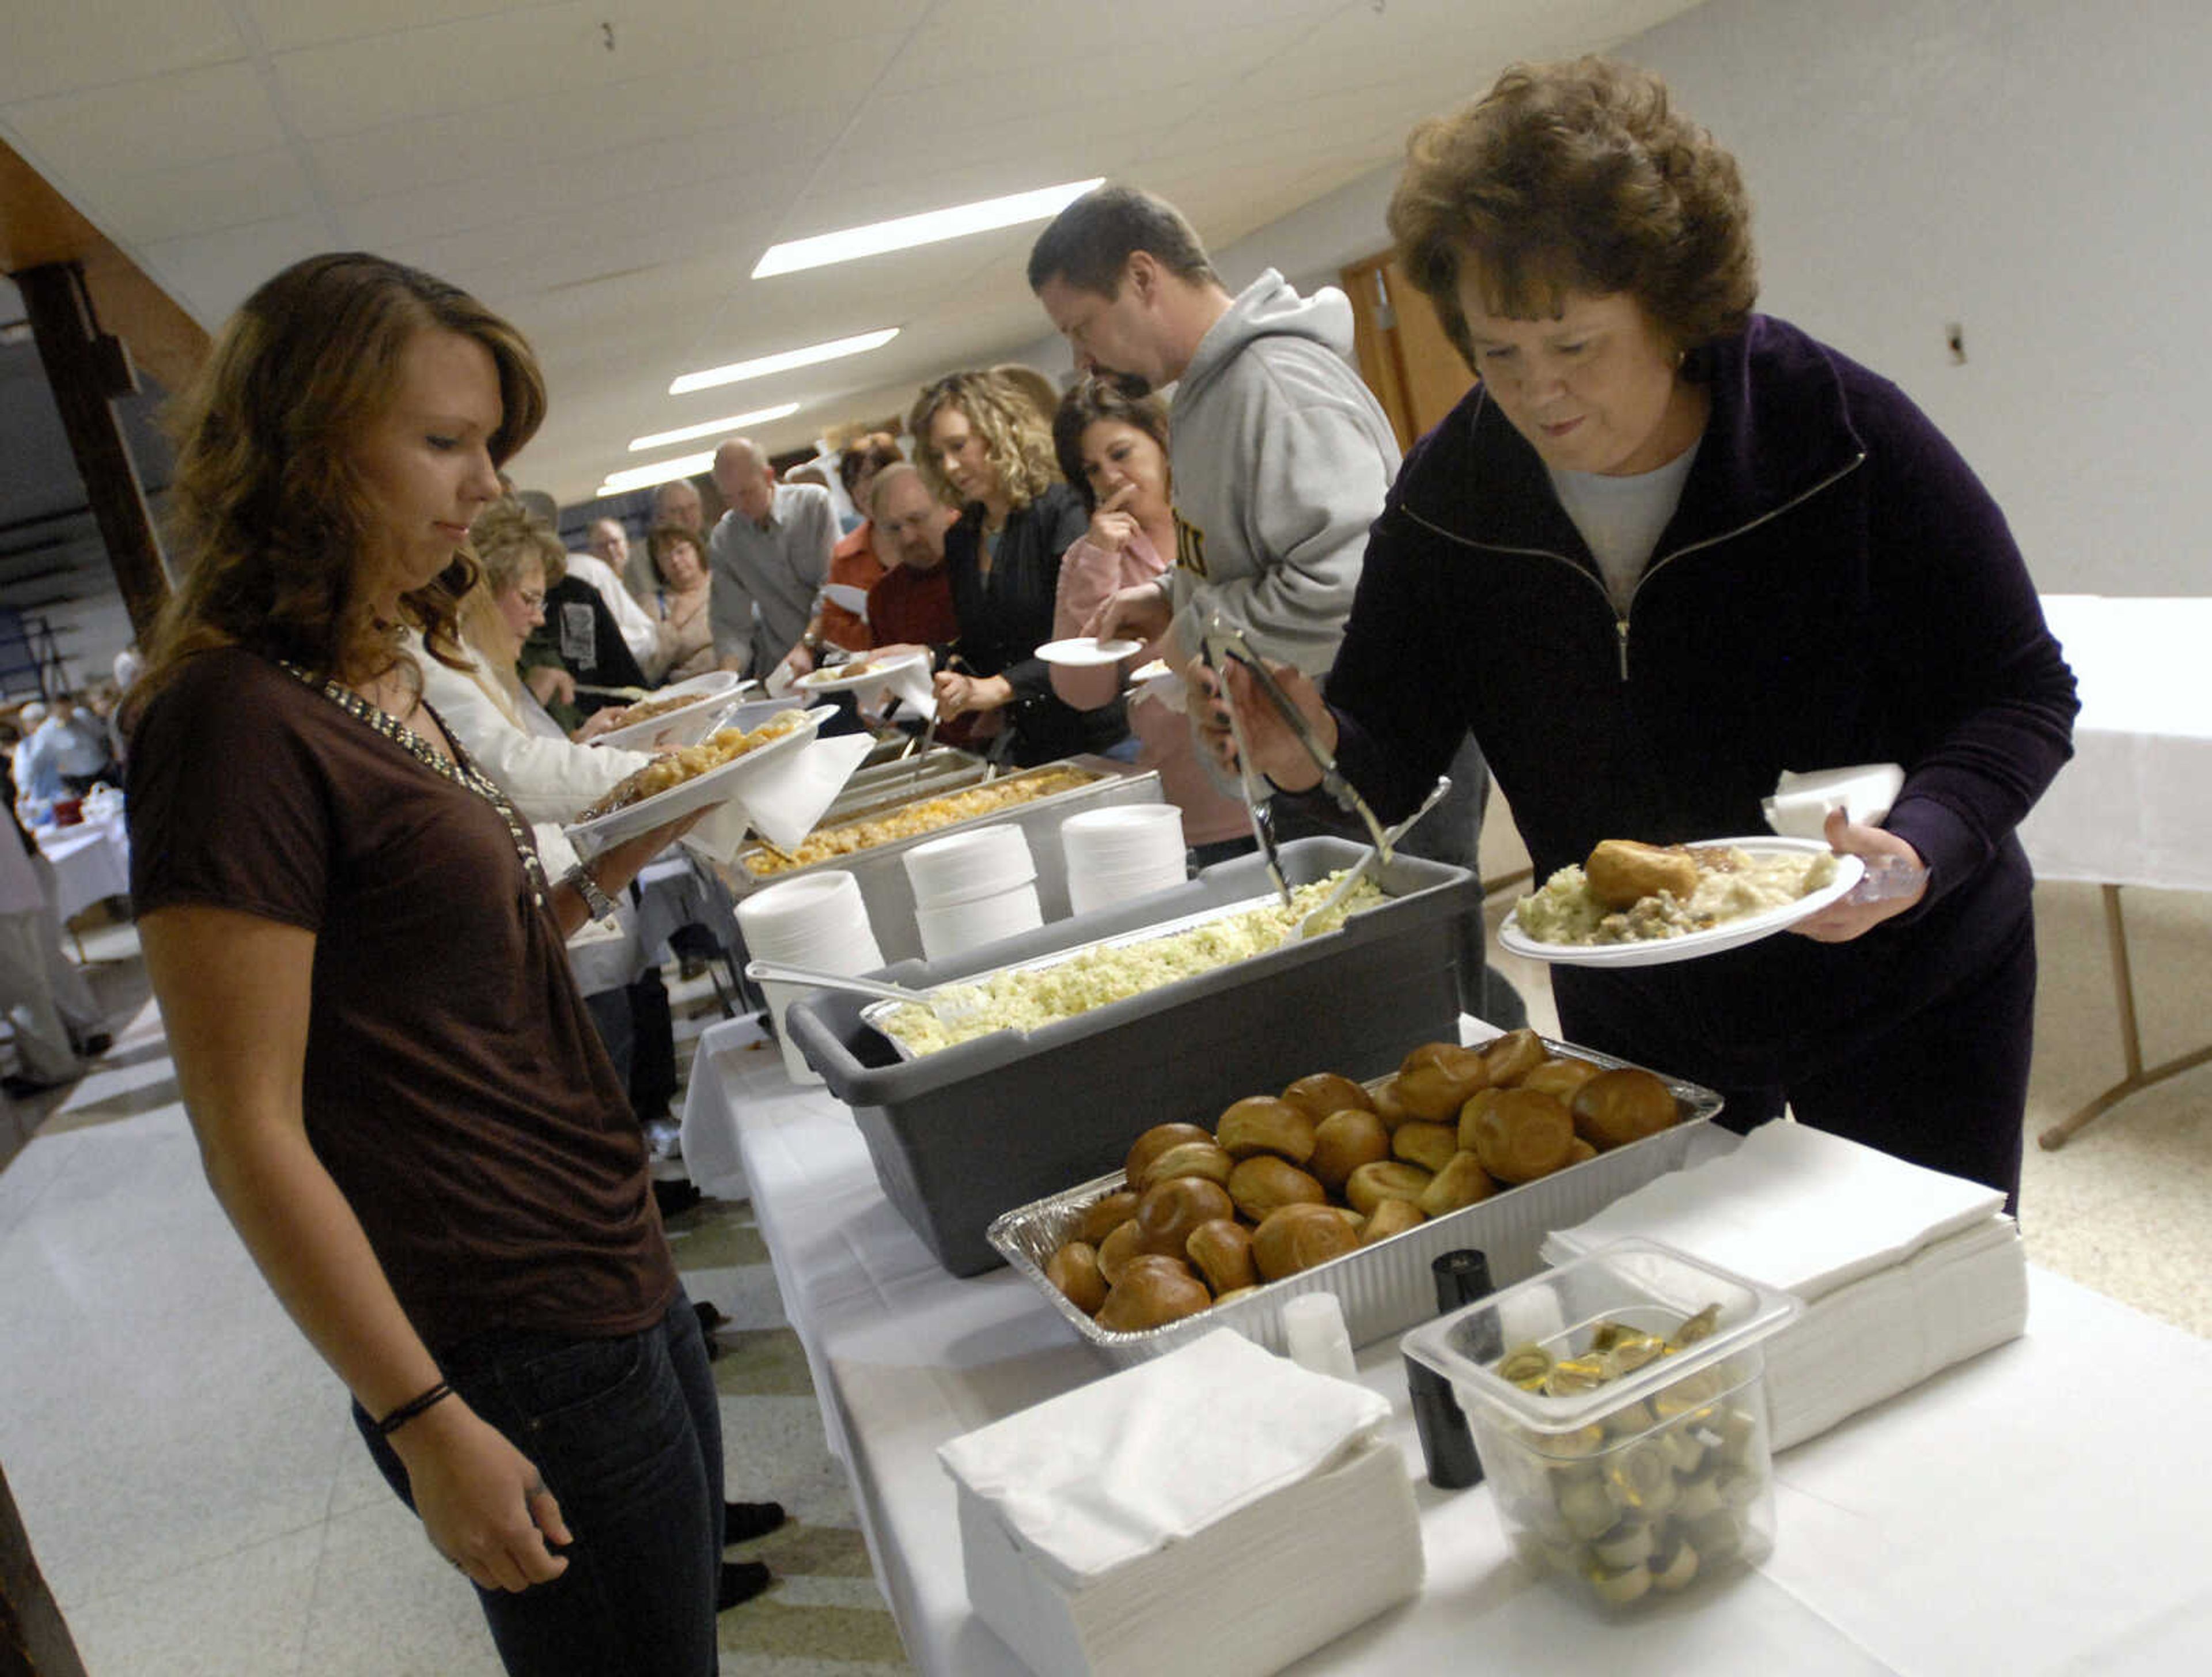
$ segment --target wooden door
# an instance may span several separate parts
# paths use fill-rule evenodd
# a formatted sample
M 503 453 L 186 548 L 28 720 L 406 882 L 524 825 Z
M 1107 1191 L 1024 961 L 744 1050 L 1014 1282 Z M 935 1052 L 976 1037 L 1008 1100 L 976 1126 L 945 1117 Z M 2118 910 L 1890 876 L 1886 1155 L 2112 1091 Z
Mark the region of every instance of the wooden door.
M 1343 269 L 1340 280 L 1355 311 L 1355 350 L 1362 374 L 1390 418 L 1402 450 L 1430 429 L 1452 409 L 1475 380 L 1449 340 L 1430 300 L 1411 283 L 1388 251 Z

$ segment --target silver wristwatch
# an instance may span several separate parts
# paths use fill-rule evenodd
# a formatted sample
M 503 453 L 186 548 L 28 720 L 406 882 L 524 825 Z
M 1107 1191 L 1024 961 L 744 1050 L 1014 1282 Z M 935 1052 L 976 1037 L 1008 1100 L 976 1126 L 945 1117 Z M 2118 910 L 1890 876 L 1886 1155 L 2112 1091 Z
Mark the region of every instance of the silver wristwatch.
M 563 882 L 574 889 L 585 902 L 590 919 L 599 921 L 611 921 L 617 916 L 617 904 L 606 893 L 584 865 L 580 861 L 564 874 Z

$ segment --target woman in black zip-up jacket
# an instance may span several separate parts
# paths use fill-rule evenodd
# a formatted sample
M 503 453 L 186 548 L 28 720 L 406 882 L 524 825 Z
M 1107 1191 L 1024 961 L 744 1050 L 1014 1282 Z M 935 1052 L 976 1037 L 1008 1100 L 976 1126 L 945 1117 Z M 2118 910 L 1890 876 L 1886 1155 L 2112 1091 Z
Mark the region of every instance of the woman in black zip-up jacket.
M 1370 542 L 1346 637 L 1315 717 L 1346 771 L 1387 817 L 1417 803 L 1463 731 L 1472 727 L 1511 805 L 1540 880 L 1608 837 L 1667 844 L 1763 831 L 1761 802 L 1783 772 L 1896 761 L 1908 778 L 1880 827 L 1830 822 L 1836 848 L 1927 871 L 1917 892 L 1834 905 L 1786 935 L 1673 965 L 1553 969 L 1554 993 L 1568 1037 L 1719 1088 L 1739 1129 L 1793 1109 L 1801 1120 L 2016 1194 L 2036 975 L 2028 866 L 2014 829 L 2069 753 L 2075 689 L 2001 512 L 1958 453 L 1898 388 L 1784 322 L 1750 313 L 1756 289 L 1745 200 L 1733 161 L 1641 70 L 1592 60 L 1510 70 L 1482 102 L 1417 130 L 1390 216 L 1401 256 L 1481 381 L 1408 457 Z M 1309 785 L 1313 770 L 1270 731 L 1254 757 L 1286 788 Z

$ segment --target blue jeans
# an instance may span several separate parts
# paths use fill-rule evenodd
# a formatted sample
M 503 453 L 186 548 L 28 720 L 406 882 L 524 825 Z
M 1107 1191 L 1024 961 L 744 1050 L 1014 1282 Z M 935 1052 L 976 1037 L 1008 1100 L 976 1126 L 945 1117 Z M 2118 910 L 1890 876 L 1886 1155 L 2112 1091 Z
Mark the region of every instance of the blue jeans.
M 483 1335 L 441 1356 L 443 1375 L 477 1414 L 500 1430 L 537 1465 L 574 1536 L 563 1574 L 519 1594 L 478 1589 L 479 1602 L 510 1677 L 712 1677 L 718 1668 L 715 1607 L 724 1514 L 722 1454 L 716 1398 L 696 1312 L 681 1290 L 662 1322 L 638 1334 L 608 1340 L 575 1340 L 538 1331 Z M 355 1419 L 388 1484 L 413 1508 L 404 1465 L 356 1404 Z

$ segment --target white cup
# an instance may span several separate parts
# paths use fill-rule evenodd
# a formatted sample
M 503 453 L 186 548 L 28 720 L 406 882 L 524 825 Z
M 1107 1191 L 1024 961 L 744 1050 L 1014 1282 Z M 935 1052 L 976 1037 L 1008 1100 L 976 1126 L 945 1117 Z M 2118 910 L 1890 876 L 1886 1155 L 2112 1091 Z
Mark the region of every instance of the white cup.
M 856 879 L 850 873 L 832 871 L 775 884 L 739 902 L 736 914 L 748 955 L 849 976 L 877 970 L 886 964 L 872 929 Z M 763 980 L 762 986 L 787 1073 L 794 1083 L 819 1084 L 823 1079 L 809 1066 L 787 1031 L 785 1017 L 790 1000 L 811 993 L 814 987 Z
M 1071 816 L 1061 824 L 1060 835 L 1066 862 L 1071 912 L 1077 914 L 1173 888 L 1186 882 L 1185 846 L 1180 808 L 1165 803 L 1114 806 Z

